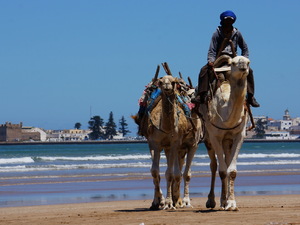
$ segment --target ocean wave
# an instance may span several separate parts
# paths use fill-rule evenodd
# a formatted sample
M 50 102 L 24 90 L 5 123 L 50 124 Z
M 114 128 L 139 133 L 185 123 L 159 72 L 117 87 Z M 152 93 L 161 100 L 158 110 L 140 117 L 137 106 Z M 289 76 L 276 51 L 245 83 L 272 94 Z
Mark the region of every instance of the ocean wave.
M 0 167 L 0 172 L 27 172 L 36 171 L 57 170 L 64 170 L 85 169 L 102 169 L 123 168 L 149 168 L 151 167 L 151 163 L 146 163 L 139 162 L 135 163 L 127 163 L 107 164 L 79 164 L 59 165 L 54 164 L 52 165 L 33 165 L 27 166 L 29 165 L 8 166 Z
M 66 161 L 76 161 L 80 162 L 87 161 L 97 161 L 101 162 L 110 161 L 135 160 L 147 160 L 151 161 L 151 157 L 150 154 L 138 154 L 136 155 L 130 154 L 126 155 L 108 155 L 102 156 L 104 155 L 84 156 L 83 157 L 77 156 L 40 156 L 34 157 L 4 158 L 0 158 L 0 165 L 11 164 L 27 164 L 37 162 L 45 162 Z M 245 159 L 266 158 L 279 158 L 277 159 L 291 158 L 295 159 L 300 158 L 300 154 L 290 153 L 269 154 L 261 153 L 252 153 L 247 154 L 243 153 L 244 154 L 239 154 L 239 158 Z M 207 159 L 209 158 L 207 154 L 196 154 L 194 158 L 197 159 Z M 161 159 L 166 159 L 165 154 L 161 154 Z
M 30 157 L 21 157 L 19 158 L 0 158 L 0 165 L 3 164 L 1 165 L 8 164 L 17 164 L 28 163 L 32 163 L 35 161 Z
M 240 153 L 238 157 L 239 158 L 243 158 L 245 159 L 250 158 L 248 159 L 255 158 L 300 158 L 300 154 L 290 153 L 281 153 L 275 154 L 257 153 Z M 194 158 L 200 158 L 204 159 L 209 158 L 207 154 L 197 154 L 199 155 L 195 155 Z
M 50 157 L 46 156 L 35 157 L 35 160 L 38 161 L 99 161 L 126 160 L 130 160 L 149 159 L 150 161 L 151 157 L 150 155 L 109 155 L 107 156 L 93 156 L 75 157 L 57 156 Z
M 280 160 L 276 161 L 270 161 L 254 162 L 237 162 L 237 165 L 298 165 L 300 164 L 300 160 Z
M 48 165 L 38 164 L 37 165 L 33 164 L 27 165 L 5 166 L 0 166 L 0 172 L 22 172 L 56 170 L 63 170 L 86 169 L 116 169 L 121 168 L 119 169 L 126 168 L 151 168 L 151 161 L 147 162 L 148 163 L 143 162 L 123 163 L 105 163 L 87 164 L 89 163 L 83 164 L 52 164 Z M 300 160 L 274 160 L 272 161 L 263 161 L 241 162 L 237 162 L 237 166 L 244 166 L 267 165 L 300 165 Z M 209 162 L 201 162 L 193 161 L 192 166 L 201 167 L 205 166 L 209 166 Z M 160 166 L 162 168 L 167 166 L 166 163 L 161 163 Z
M 238 158 L 299 158 L 300 156 L 300 154 L 290 153 L 285 153 L 273 154 L 257 153 L 253 153 L 249 154 L 239 154 Z
M 298 165 L 300 164 L 300 160 L 279 160 L 275 161 L 261 161 L 243 162 L 237 162 L 238 167 L 240 165 L 247 166 L 247 165 L 251 166 L 256 165 Z M 195 166 L 209 166 L 209 163 L 205 163 L 193 162 L 192 165 Z

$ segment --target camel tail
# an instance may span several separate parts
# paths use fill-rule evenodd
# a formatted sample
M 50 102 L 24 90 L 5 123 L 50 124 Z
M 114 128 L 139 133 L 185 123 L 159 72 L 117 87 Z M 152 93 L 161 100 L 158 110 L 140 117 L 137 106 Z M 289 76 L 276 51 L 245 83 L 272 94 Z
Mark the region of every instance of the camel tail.
M 138 117 L 137 113 L 136 115 L 131 115 L 131 117 L 135 122 L 138 126 L 139 124 Z

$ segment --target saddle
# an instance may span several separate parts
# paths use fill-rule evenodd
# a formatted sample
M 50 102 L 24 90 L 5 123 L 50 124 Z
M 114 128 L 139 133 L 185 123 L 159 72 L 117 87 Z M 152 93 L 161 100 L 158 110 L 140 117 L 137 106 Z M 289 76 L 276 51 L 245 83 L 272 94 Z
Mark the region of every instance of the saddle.
M 230 66 L 231 60 L 232 59 L 230 56 L 226 55 L 222 55 L 215 61 L 214 66 L 209 72 L 209 79 L 210 89 L 209 93 L 211 96 L 215 94 L 216 91 L 220 86 L 223 82 L 227 81 L 230 75 L 231 69 L 231 64 Z

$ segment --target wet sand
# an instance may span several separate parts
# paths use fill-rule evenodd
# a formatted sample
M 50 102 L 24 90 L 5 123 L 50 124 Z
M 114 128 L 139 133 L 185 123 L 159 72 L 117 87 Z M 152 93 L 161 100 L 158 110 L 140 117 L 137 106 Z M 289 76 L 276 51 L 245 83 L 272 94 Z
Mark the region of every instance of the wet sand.
M 116 201 L 142 200 L 152 199 L 154 186 L 152 179 L 149 174 L 148 176 L 138 176 L 115 177 L 79 177 L 79 180 L 68 177 L 61 178 L 55 181 L 46 179 L 27 179 L 23 182 L 17 183 L 17 179 L 12 181 L 4 180 L 0 184 L 0 212 L 2 207 L 15 207 L 41 205 L 54 205 L 65 204 L 90 203 Z M 236 180 L 235 189 L 236 196 L 253 196 L 276 195 L 300 195 L 300 175 L 299 171 L 293 172 L 273 172 L 266 173 L 240 173 Z M 194 173 L 192 179 L 190 186 L 190 198 L 207 197 L 210 185 L 210 178 L 209 174 L 200 174 Z M 217 198 L 219 198 L 221 189 L 221 182 L 217 177 L 215 193 Z M 165 179 L 161 179 L 162 192 L 166 194 L 166 188 Z M 183 186 L 181 192 L 183 193 Z
M 264 196 L 240 196 L 236 197 L 239 211 L 221 211 L 217 208 L 214 210 L 209 210 L 205 208 L 206 198 L 192 198 L 193 208 L 186 208 L 175 210 L 167 210 L 151 211 L 149 210 L 152 200 L 135 200 L 91 203 L 69 204 L 39 206 L 13 207 L 1 208 L 0 213 L 0 225 L 17 224 L 29 224 L 33 225 L 38 224 L 48 225 L 63 224 L 81 225 L 90 224 L 116 225 L 121 224 L 131 225 L 150 224 L 154 225 L 189 224 L 286 224 L 300 224 L 300 195 L 266 195 Z

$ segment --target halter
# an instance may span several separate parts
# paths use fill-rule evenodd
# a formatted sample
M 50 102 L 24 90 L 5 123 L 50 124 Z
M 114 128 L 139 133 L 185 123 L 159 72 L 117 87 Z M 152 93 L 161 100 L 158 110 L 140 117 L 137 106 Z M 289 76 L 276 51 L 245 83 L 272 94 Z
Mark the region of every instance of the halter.
M 220 127 L 211 122 L 210 118 L 209 120 L 210 124 L 211 124 L 216 128 L 222 130 L 232 130 L 236 128 L 241 125 L 244 121 L 245 115 L 244 115 L 240 123 L 239 123 L 233 127 L 228 128 Z

